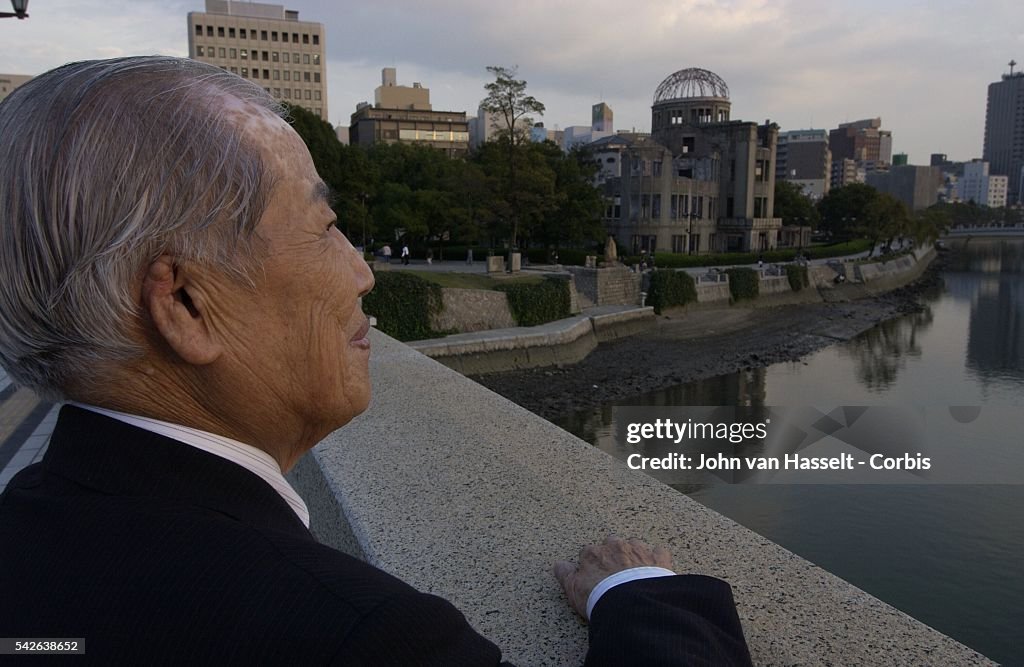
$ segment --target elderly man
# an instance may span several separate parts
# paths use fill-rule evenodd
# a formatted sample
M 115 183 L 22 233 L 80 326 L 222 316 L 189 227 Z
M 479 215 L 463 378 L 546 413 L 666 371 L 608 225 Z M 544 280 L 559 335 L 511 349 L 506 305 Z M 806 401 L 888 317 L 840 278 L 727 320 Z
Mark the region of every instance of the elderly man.
M 358 300 L 374 286 L 370 269 L 337 228 L 325 188 L 303 143 L 261 88 L 219 69 L 189 60 L 149 57 L 74 63 L 37 77 L 0 104 L 0 362 L 17 381 L 47 396 L 66 400 L 43 463 L 27 468 L 10 483 L 0 503 L 0 637 L 84 637 L 87 657 L 100 664 L 201 664 L 495 665 L 501 654 L 448 601 L 418 592 L 390 575 L 315 542 L 308 529 L 307 507 L 282 477 L 307 450 L 368 407 L 368 322 Z M 721 664 L 750 662 L 728 585 L 711 578 L 671 575 L 669 554 L 636 541 L 610 540 L 582 551 L 580 567 L 560 563 L 555 570 L 573 606 L 592 622 L 589 664 Z

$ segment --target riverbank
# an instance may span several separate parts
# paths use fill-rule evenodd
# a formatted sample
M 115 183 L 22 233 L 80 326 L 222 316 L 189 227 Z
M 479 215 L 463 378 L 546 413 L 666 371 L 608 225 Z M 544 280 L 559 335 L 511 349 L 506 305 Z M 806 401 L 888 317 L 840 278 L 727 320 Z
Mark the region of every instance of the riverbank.
M 821 348 L 851 338 L 888 319 L 921 309 L 920 295 L 940 287 L 939 273 L 948 260 L 944 253 L 939 255 L 916 282 L 880 295 L 844 301 L 768 307 L 760 306 L 721 306 L 671 312 L 657 318 L 655 326 L 648 331 L 617 341 L 601 344 L 582 361 L 569 367 L 531 369 L 472 377 L 476 381 L 548 420 L 571 411 L 595 408 L 605 403 L 678 384 L 785 361 L 796 361 Z

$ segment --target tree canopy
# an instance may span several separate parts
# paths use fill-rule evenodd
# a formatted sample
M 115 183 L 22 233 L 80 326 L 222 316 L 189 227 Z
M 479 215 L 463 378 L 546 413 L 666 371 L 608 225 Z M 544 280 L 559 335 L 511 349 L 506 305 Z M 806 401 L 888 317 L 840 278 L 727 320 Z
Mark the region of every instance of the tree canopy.
M 810 198 L 803 193 L 801 186 L 789 181 L 781 180 L 775 182 L 774 205 L 774 216 L 781 218 L 784 225 L 793 225 L 810 226 L 816 229 L 820 219 L 816 208 Z
M 508 141 L 501 138 L 483 145 L 466 159 L 454 159 L 426 144 L 382 143 L 368 148 L 340 145 L 330 125 L 299 107 L 291 108 L 291 122 L 309 149 L 320 176 L 334 190 L 338 227 L 357 243 L 374 241 L 376 246 L 404 237 L 413 245 L 435 245 L 439 250 L 443 243 L 482 244 L 497 248 L 513 236 L 512 222 L 518 219 L 525 241 L 547 245 L 581 244 L 604 237 L 601 221 L 602 197 L 592 183 L 595 167 L 590 157 L 580 150 L 565 155 L 555 144 L 528 142 L 517 147 L 514 166 L 508 159 Z M 509 173 L 512 166 L 517 171 L 514 187 Z

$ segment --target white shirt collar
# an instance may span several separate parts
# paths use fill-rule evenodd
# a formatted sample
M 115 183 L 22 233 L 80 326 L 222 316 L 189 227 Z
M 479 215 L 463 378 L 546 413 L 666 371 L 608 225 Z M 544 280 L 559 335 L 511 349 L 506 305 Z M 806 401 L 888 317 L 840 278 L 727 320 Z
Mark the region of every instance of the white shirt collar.
M 277 462 L 267 452 L 226 437 L 171 423 L 75 402 L 69 402 L 70 405 L 98 413 L 136 427 L 183 443 L 230 461 L 252 472 L 268 483 L 287 503 L 306 527 L 309 528 L 310 518 L 306 504 L 285 479 Z

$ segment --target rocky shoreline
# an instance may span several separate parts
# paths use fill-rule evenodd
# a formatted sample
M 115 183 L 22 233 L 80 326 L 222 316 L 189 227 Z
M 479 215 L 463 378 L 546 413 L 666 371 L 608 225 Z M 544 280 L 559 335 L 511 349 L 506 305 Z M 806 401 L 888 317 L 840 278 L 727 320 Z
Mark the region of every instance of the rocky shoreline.
M 583 361 L 570 367 L 532 369 L 472 377 L 474 380 L 540 416 L 550 420 L 570 412 L 598 407 L 604 403 L 683 383 L 786 361 L 795 361 L 823 347 L 849 339 L 886 320 L 922 309 L 921 296 L 941 288 L 940 272 L 947 263 L 946 254 L 939 254 L 920 278 L 909 285 L 878 296 L 835 302 L 771 307 L 728 307 L 682 311 L 661 316 L 652 330 L 624 339 L 601 345 Z

